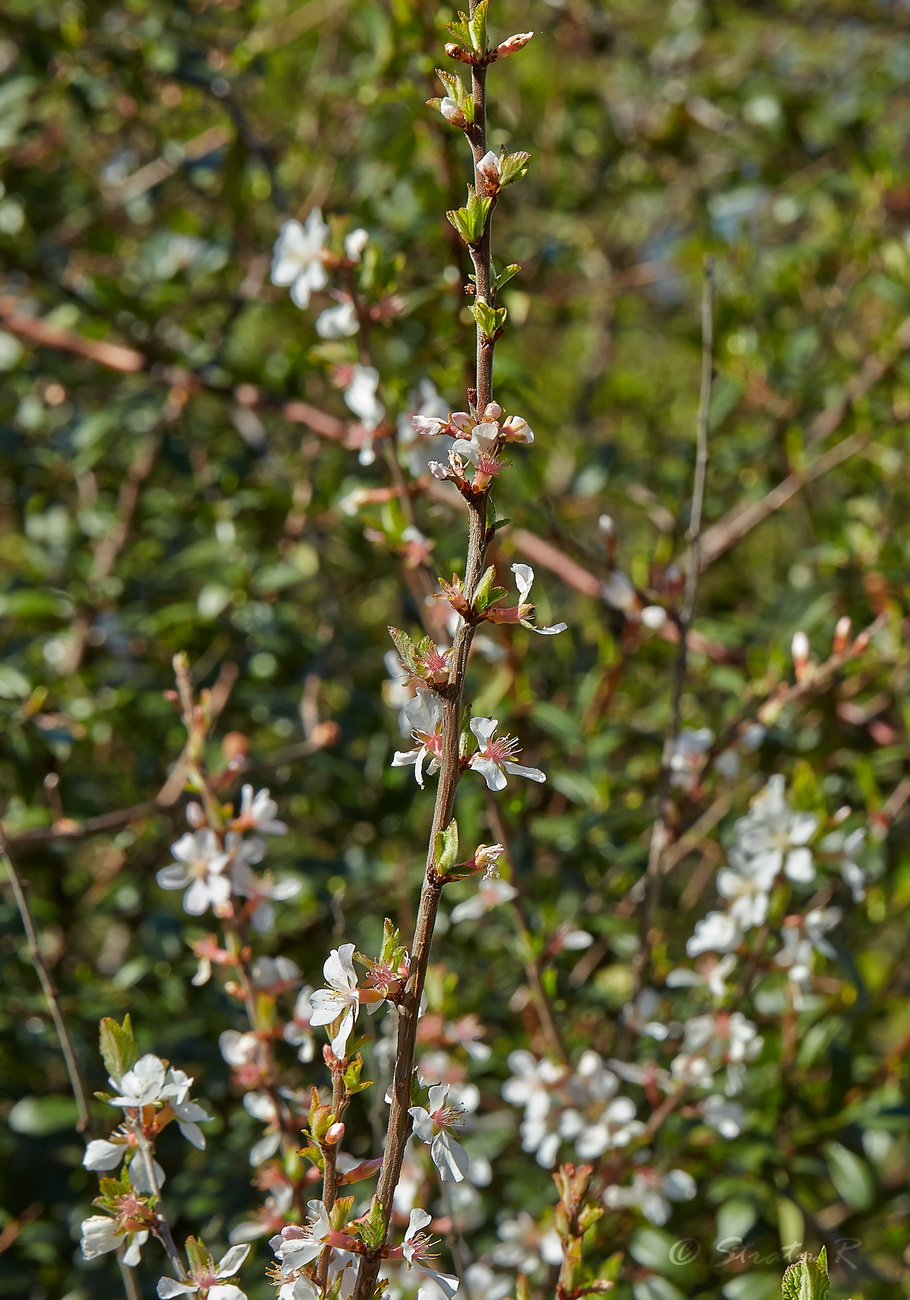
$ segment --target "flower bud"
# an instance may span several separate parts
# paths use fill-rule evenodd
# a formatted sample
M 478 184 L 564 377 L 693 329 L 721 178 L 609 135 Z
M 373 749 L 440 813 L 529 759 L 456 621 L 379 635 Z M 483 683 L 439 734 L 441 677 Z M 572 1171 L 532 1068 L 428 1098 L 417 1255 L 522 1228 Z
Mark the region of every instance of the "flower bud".
M 418 435 L 429 436 L 435 436 L 441 434 L 446 430 L 448 422 L 442 419 L 422 416 L 420 415 L 412 415 L 410 421 L 412 426 Z
M 476 59 L 473 53 L 454 43 L 447 43 L 444 48 L 446 53 L 449 57 L 468 64 L 476 64 Z
M 849 642 L 852 625 L 852 622 L 849 616 L 843 616 L 838 621 L 835 628 L 833 640 L 833 650 L 834 654 L 841 654 L 847 649 Z
M 496 194 L 500 188 L 501 172 L 499 158 L 493 151 L 489 151 L 476 163 L 476 171 L 484 180 L 487 192 L 491 196 Z
M 474 428 L 475 422 L 471 415 L 467 412 L 453 412 L 449 420 L 453 426 L 462 432 L 469 433 Z
M 483 413 L 482 422 L 495 422 L 499 420 L 502 414 L 502 407 L 495 401 L 487 404 Z
M 439 110 L 448 122 L 457 127 L 464 129 L 468 127 L 468 121 L 459 105 L 451 98 L 447 96 L 441 99 Z
M 805 633 L 797 630 L 792 639 L 791 650 L 797 682 L 804 680 L 809 663 L 810 653 L 810 648 L 808 639 Z
M 667 616 L 666 610 L 662 606 L 656 605 L 648 605 L 641 612 L 641 621 L 645 626 L 651 630 L 657 630 L 666 622 Z
M 507 57 L 512 54 L 519 51 L 527 45 L 534 35 L 533 31 L 512 35 L 496 47 L 495 56 L 497 58 Z
M 502 423 L 501 434 L 509 441 L 530 445 L 534 442 L 534 435 L 526 420 L 516 415 L 511 415 Z
M 323 1140 L 325 1145 L 331 1146 L 335 1146 L 343 1139 L 345 1131 L 345 1124 L 342 1122 L 336 1122 L 329 1127 Z

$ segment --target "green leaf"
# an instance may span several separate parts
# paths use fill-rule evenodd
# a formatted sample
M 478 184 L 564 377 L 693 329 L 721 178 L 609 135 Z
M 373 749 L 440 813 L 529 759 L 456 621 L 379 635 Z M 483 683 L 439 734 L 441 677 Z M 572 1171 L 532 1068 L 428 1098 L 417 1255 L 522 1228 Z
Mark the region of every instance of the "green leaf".
M 816 1260 L 807 1253 L 787 1268 L 782 1281 L 781 1290 L 782 1300 L 827 1300 L 829 1286 L 826 1251 L 824 1247 Z
M 503 152 L 500 156 L 499 163 L 500 172 L 499 187 L 501 189 L 517 181 L 526 175 L 530 159 L 530 154 L 523 151 L 507 154 Z
M 110 1017 L 102 1018 L 99 1027 L 99 1041 L 101 1054 L 110 1077 L 118 1081 L 135 1063 L 139 1055 L 132 1031 L 130 1017 L 127 1012 L 121 1025 Z
M 367 1217 L 358 1225 L 361 1238 L 370 1249 L 378 1249 L 384 1243 L 386 1231 L 386 1224 L 383 1209 L 378 1199 L 374 1195 Z
M 485 302 L 481 300 L 472 305 L 470 309 L 478 326 L 483 334 L 491 340 L 497 338 L 502 332 L 507 316 L 507 308 L 494 309 Z
M 437 834 L 435 847 L 436 851 L 436 870 L 442 875 L 448 873 L 456 864 L 458 856 L 459 837 L 457 821 L 453 818 L 446 828 Z
M 46 1096 L 44 1097 L 25 1097 L 18 1101 L 9 1112 L 7 1122 L 13 1132 L 28 1136 L 41 1137 L 75 1128 L 78 1117 L 77 1107 L 73 1099 L 65 1096 Z
M 446 212 L 447 218 L 465 242 L 469 245 L 475 245 L 482 237 L 492 203 L 492 198 L 479 198 L 470 186 L 467 204 L 464 208 Z
M 868 1164 L 860 1157 L 838 1142 L 828 1141 L 824 1149 L 832 1182 L 843 1200 L 856 1209 L 868 1209 L 872 1205 L 875 1195 L 875 1182 Z
M 520 264 L 510 264 L 501 271 L 494 275 L 494 292 L 509 282 L 521 269 Z

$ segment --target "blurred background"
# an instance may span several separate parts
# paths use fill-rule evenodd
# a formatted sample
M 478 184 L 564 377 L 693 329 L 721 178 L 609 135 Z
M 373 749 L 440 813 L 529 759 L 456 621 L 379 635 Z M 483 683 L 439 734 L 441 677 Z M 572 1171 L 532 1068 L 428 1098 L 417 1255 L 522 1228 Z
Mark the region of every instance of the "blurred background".
M 481 1015 L 494 1057 L 477 1068 L 494 1179 L 466 1240 L 475 1259 L 494 1243 L 496 1206 L 547 1220 L 553 1181 L 520 1148 L 517 1114 L 497 1100 L 508 1050 L 536 1043 L 526 973 L 537 968 L 575 1059 L 585 1046 L 612 1055 L 639 928 L 629 897 L 646 863 L 676 649 L 600 589 L 618 569 L 648 604 L 678 604 L 699 389 L 702 258 L 716 257 L 715 359 L 704 561 L 682 723 L 720 735 L 791 674 L 790 639 L 800 629 L 825 661 L 838 617 L 881 627 L 868 654 L 778 717 L 734 771 L 680 795 L 681 827 L 699 826 L 666 886 L 657 975 L 679 960 L 696 918 L 710 906 L 724 831 L 770 771 L 784 771 L 804 809 L 853 809 L 874 840 L 871 882 L 844 924 L 839 957 L 791 1068 L 781 1072 L 772 1016 L 743 1135 L 694 1145 L 671 1125 L 663 1153 L 697 1177 L 699 1198 L 676 1208 L 666 1233 L 702 1243 L 682 1282 L 631 1210 L 612 1221 L 610 1249 L 626 1252 L 620 1297 L 766 1300 L 779 1286 L 781 1244 L 856 1238 L 863 1268 L 836 1275 L 836 1296 L 894 1297 L 908 1293 L 907 916 L 907 607 L 910 381 L 910 5 L 884 1 L 492 0 L 495 38 L 534 28 L 531 46 L 490 70 L 490 146 L 530 151 L 529 177 L 506 193 L 494 218 L 494 258 L 523 267 L 504 292 L 511 325 L 496 354 L 496 397 L 537 433 L 497 484 L 497 567 L 534 563 L 541 623 L 565 618 L 571 630 L 545 642 L 520 629 L 472 666 L 473 712 L 499 716 L 549 783 L 510 785 L 500 802 L 525 929 L 503 908 L 441 934 L 430 984 L 436 1007 Z M 184 739 L 168 691 L 177 650 L 222 704 L 211 762 L 226 732 L 248 755 L 248 780 L 270 788 L 292 832 L 271 847 L 272 866 L 303 881 L 266 943 L 315 983 L 329 948 L 350 938 L 369 953 L 386 911 L 408 931 L 432 803 L 390 759 L 402 742 L 388 685 L 386 623 L 417 629 L 413 537 L 389 483 L 389 456 L 420 474 L 394 430 L 435 389 L 446 406 L 464 407 L 475 331 L 461 289 L 470 266 L 443 213 L 464 201 L 465 141 L 424 103 L 439 92 L 445 14 L 423 0 L 7 0 L 0 13 L 0 574 L 2 813 L 90 1089 L 105 1086 L 95 1041 L 98 1017 L 131 1012 L 140 1044 L 187 1070 L 216 1113 L 206 1153 L 162 1146 L 180 1229 L 219 1241 L 259 1203 L 246 1153 L 260 1130 L 238 1107 L 216 1034 L 242 1022 L 217 980 L 193 989 L 191 939 L 210 927 L 154 882 L 184 824 L 179 792 L 165 786 Z M 63 1064 L 9 892 L 2 895 L 0 1028 L 0 1296 L 79 1300 L 123 1294 L 113 1259 L 84 1263 L 77 1238 L 98 1183 L 83 1168 Z M 366 228 L 365 292 L 378 309 L 372 339 L 387 416 L 376 461 L 365 465 L 343 392 L 353 341 L 320 339 L 314 323 L 329 294 L 303 312 L 269 278 L 280 223 L 318 207 L 341 229 Z M 440 575 L 462 568 L 464 527 L 457 503 L 418 492 L 413 508 Z M 458 812 L 464 838 L 493 839 L 481 782 L 465 783 Z M 756 1257 L 721 1265 L 711 1243 L 741 1235 Z M 264 1243 L 249 1270 L 251 1300 L 270 1295 Z M 592 937 L 583 953 L 562 943 L 575 928 Z

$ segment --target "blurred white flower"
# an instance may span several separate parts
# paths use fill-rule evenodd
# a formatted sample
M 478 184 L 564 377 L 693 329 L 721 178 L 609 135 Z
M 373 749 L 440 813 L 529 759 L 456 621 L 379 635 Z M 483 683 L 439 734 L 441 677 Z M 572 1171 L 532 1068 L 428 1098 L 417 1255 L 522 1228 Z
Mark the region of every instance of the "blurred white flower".
M 349 298 L 342 302 L 323 311 L 316 320 L 316 330 L 320 337 L 327 340 L 336 340 L 355 335 L 359 328 L 359 324 L 354 304 Z
M 747 858 L 751 859 L 751 870 L 758 874 L 770 870 L 772 877 L 782 873 L 794 882 L 811 883 L 815 876 L 811 850 L 806 846 L 818 827 L 818 819 L 814 814 L 794 811 L 786 801 L 784 776 L 776 773 L 753 800 L 749 813 L 735 824 L 736 848 Z
M 311 292 L 323 289 L 329 281 L 322 258 L 326 248 L 329 232 L 318 207 L 311 211 L 305 225 L 294 219 L 284 222 L 274 247 L 271 274 L 272 283 L 279 286 L 291 286 L 291 298 L 300 309 L 308 308 Z

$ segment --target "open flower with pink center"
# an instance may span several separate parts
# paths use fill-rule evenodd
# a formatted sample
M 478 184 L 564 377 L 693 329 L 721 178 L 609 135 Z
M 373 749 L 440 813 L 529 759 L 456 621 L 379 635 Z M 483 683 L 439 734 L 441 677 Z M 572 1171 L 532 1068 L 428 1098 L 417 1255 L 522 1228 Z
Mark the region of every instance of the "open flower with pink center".
M 442 740 L 443 708 L 439 697 L 429 691 L 418 689 L 414 697 L 404 706 L 403 713 L 416 743 L 415 748 L 409 751 L 395 751 L 391 766 L 414 766 L 417 783 L 423 788 L 424 764 L 428 765 L 427 772 L 431 774 L 438 770 L 441 754 Z
M 434 1085 L 429 1088 L 429 1110 L 420 1106 L 409 1107 L 409 1113 L 413 1119 L 413 1131 L 418 1138 L 430 1145 L 431 1158 L 439 1171 L 441 1182 L 462 1182 L 467 1175 L 470 1161 L 466 1151 L 451 1135 L 449 1129 L 463 1122 L 463 1113 L 460 1107 L 446 1105 L 449 1092 L 449 1085 Z
M 459 1288 L 460 1283 L 457 1277 L 439 1272 L 433 1268 L 430 1261 L 433 1257 L 431 1251 L 436 1243 L 424 1230 L 431 1221 L 431 1217 L 424 1209 L 416 1208 L 410 1211 L 409 1224 L 401 1250 L 403 1258 L 407 1261 L 408 1267 L 412 1267 L 431 1279 L 443 1292 L 447 1300 L 452 1300 Z
M 234 1284 L 223 1285 L 224 1280 L 235 1275 L 251 1250 L 250 1244 L 232 1246 L 216 1266 L 212 1255 L 204 1262 L 192 1268 L 184 1282 L 166 1276 L 158 1281 L 157 1294 L 163 1300 L 186 1294 L 202 1293 L 210 1300 L 246 1300 L 246 1293 Z
M 539 783 L 547 779 L 541 770 L 519 764 L 512 760 L 522 751 L 517 739 L 510 737 L 494 737 L 499 721 L 491 718 L 477 717 L 470 720 L 470 728 L 478 744 L 478 750 L 469 760 L 470 767 L 482 776 L 490 790 L 498 791 L 506 786 L 506 773 L 521 776 Z

